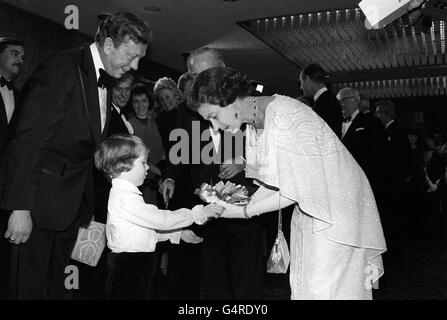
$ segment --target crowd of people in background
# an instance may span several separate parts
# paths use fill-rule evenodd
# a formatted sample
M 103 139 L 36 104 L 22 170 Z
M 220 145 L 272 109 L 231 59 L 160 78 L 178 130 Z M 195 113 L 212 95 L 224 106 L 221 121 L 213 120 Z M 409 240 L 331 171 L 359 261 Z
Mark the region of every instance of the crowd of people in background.
M 19 105 L 19 94 L 10 81 L 19 73 L 25 54 L 23 41 L 0 37 L 0 154 L 3 158 L 1 176 L 0 248 L 1 252 L 0 285 L 2 298 L 39 299 L 72 299 L 72 293 L 61 287 L 64 266 L 69 262 L 68 257 L 80 226 L 86 225 L 92 219 L 109 224 L 110 200 L 123 185 L 118 180 L 124 171 L 113 170 L 114 185 L 104 175 L 106 164 L 93 168 L 93 155 L 97 146 L 116 148 L 99 143 L 115 135 L 131 135 L 140 139 L 119 141 L 124 149 L 128 145 L 144 145 L 150 152 L 141 152 L 134 158 L 147 157 L 148 173 L 141 185 L 136 184 L 145 203 L 159 208 L 161 213 L 171 217 L 163 209 L 174 211 L 195 208 L 203 203 L 193 192 L 204 182 L 214 184 L 221 180 L 243 185 L 253 194 L 258 186 L 245 176 L 245 164 L 234 160 L 245 157 L 245 151 L 226 160 L 224 149 L 233 138 L 232 134 L 214 127 L 196 112 L 190 100 L 190 90 L 198 74 L 214 67 L 226 67 L 222 54 L 214 49 L 202 48 L 193 51 L 187 61 L 187 71 L 177 79 L 161 77 L 152 86 L 139 81 L 135 72 L 150 40 L 150 31 L 145 22 L 130 14 L 116 14 L 105 20 L 99 28 L 95 43 L 67 54 L 53 55 L 39 66 L 23 88 Z M 326 84 L 326 72 L 319 64 L 311 64 L 302 69 L 299 79 L 304 96 L 296 99 L 306 104 L 326 123 L 353 157 L 367 177 L 376 201 L 387 244 L 384 264 L 404 265 L 402 223 L 407 223 L 415 228 L 421 219 L 434 219 L 447 213 L 447 138 L 442 130 L 430 133 L 413 129 L 408 131 L 400 126 L 394 103 L 389 100 L 371 101 L 354 88 L 345 88 L 334 94 Z M 81 289 L 74 297 L 96 299 L 132 297 L 140 299 L 262 299 L 268 249 L 274 244 L 264 236 L 271 225 L 263 223 L 262 216 L 249 219 L 213 219 L 202 225 L 192 225 L 192 220 L 181 220 L 185 231 L 179 238 L 183 242 L 161 243 L 153 247 L 149 260 L 135 260 L 126 255 L 124 264 L 113 250 L 123 243 L 115 242 L 106 248 L 97 266 L 93 268 L 77 263 L 80 269 Z M 173 164 L 169 156 L 175 141 L 169 136 L 174 129 L 183 129 L 193 137 L 197 128 L 199 136 L 209 129 L 209 140 L 200 142 L 200 150 L 211 142 L 220 158 L 220 164 Z M 140 272 L 142 262 L 146 268 L 147 291 L 122 296 L 119 292 L 133 288 L 120 271 L 127 265 Z M 101 154 L 101 161 L 125 161 Z M 193 142 L 188 145 L 189 157 L 193 157 Z M 120 59 L 127 54 L 134 57 L 124 63 Z M 207 209 L 206 214 L 211 218 L 217 209 Z M 115 35 L 107 25 L 120 29 Z M 72 108 L 75 103 L 83 108 Z

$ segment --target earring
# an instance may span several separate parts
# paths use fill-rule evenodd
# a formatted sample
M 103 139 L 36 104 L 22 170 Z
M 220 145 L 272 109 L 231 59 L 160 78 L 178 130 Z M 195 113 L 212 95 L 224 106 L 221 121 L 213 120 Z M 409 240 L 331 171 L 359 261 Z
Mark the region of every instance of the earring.
M 235 112 L 234 116 L 235 118 L 239 118 L 239 112 Z

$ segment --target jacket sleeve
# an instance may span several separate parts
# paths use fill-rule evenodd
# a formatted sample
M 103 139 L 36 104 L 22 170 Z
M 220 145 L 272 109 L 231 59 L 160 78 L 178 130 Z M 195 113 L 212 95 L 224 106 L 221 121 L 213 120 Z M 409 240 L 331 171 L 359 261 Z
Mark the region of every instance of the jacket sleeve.
M 0 182 L 3 186 L 2 207 L 12 210 L 18 209 L 27 210 L 34 209 L 35 198 L 39 185 L 42 170 L 43 160 L 48 151 L 52 141 L 56 135 L 65 115 L 71 99 L 74 75 L 74 68 L 70 66 L 70 62 L 64 56 L 54 55 L 43 62 L 34 72 L 25 84 L 20 102 L 20 111 L 18 115 L 18 122 L 16 131 L 11 143 L 6 151 L 2 169 L 2 178 Z

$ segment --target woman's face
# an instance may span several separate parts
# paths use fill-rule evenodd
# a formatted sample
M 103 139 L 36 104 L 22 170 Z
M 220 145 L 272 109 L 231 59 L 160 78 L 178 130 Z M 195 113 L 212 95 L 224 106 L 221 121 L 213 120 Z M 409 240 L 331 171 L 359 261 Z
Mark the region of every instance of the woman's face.
M 215 130 L 221 129 L 232 133 L 236 133 L 240 128 L 242 124 L 240 117 L 235 116 L 236 111 L 235 106 L 236 103 L 239 103 L 239 99 L 232 104 L 228 105 L 225 107 L 221 107 L 217 105 L 206 103 L 200 105 L 198 112 L 205 120 L 209 120 Z
M 163 110 L 168 111 L 174 109 L 178 106 L 179 100 L 174 91 L 170 89 L 161 89 L 158 94 L 158 99 Z
M 137 117 L 141 118 L 145 118 L 154 119 L 156 115 L 154 110 L 153 109 L 149 110 L 149 100 L 146 95 L 147 94 L 142 94 L 140 95 L 136 95 L 132 97 L 132 106 Z

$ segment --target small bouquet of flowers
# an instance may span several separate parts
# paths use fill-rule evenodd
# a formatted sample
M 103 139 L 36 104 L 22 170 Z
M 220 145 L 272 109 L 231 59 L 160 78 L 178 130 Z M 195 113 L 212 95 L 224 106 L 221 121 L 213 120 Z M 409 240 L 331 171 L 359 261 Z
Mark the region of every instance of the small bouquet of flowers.
M 206 183 L 202 183 L 201 187 L 193 192 L 196 194 L 205 202 L 210 203 L 220 200 L 236 205 L 243 206 L 247 204 L 250 198 L 248 195 L 248 191 L 245 186 L 237 185 L 228 181 L 224 184 L 221 180 L 220 182 L 213 186 Z

